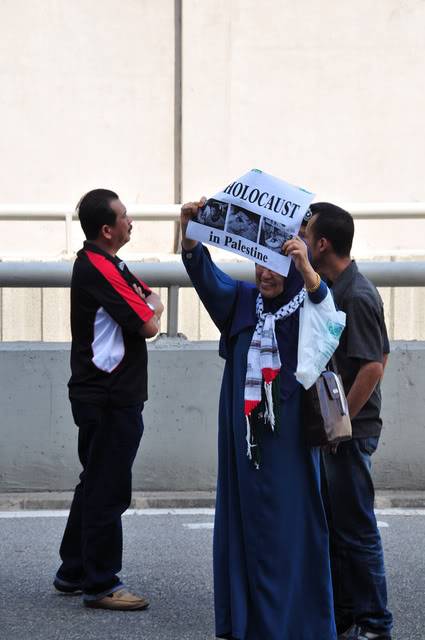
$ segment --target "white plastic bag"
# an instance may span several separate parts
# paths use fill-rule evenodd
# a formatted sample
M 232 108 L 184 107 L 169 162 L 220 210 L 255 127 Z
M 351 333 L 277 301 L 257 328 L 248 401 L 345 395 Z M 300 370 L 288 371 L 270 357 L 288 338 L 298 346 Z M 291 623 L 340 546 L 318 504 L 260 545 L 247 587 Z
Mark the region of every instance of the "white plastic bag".
M 324 369 L 338 346 L 340 337 L 345 327 L 346 315 L 343 311 L 337 311 L 330 290 L 325 299 L 319 304 L 312 303 L 306 294 L 303 306 L 300 310 L 299 321 L 298 354 L 298 360 L 295 378 L 307 389 L 313 385 Z

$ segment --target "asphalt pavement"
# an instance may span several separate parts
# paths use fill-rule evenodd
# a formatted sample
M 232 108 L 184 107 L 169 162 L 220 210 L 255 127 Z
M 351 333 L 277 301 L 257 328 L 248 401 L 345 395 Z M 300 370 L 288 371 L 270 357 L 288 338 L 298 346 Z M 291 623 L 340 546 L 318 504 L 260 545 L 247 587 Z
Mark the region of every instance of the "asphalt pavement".
M 58 564 L 58 548 L 65 523 L 66 512 L 0 512 L 0 640 L 213 640 L 214 634 L 211 556 L 213 511 L 209 509 L 197 510 L 147 510 L 132 512 L 124 517 L 125 546 L 122 576 L 128 587 L 148 597 L 152 606 L 144 612 L 111 612 L 83 608 L 80 596 L 66 596 L 55 592 L 51 583 Z M 385 548 L 390 601 L 395 619 L 394 640 L 425 640 L 425 510 L 398 510 L 391 509 L 377 512 Z

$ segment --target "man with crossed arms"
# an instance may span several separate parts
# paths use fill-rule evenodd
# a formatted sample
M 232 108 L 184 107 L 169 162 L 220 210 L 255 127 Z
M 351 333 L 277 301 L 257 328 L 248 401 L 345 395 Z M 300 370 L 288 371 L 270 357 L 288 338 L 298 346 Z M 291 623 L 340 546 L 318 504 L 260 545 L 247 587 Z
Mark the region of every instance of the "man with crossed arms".
M 54 579 L 54 587 L 61 592 L 72 593 L 82 591 L 86 607 L 121 610 L 145 609 L 150 604 L 146 598 L 129 592 L 118 576 L 122 562 L 122 515 L 131 503 L 131 470 L 143 432 L 142 410 L 147 397 L 147 356 L 146 339 L 157 334 L 163 307 L 159 297 L 133 275 L 116 252 L 130 240 L 132 221 L 115 191 L 97 189 L 86 194 L 78 205 L 80 223 L 87 239 L 74 264 L 71 287 L 71 327 L 72 333 L 71 366 L 72 374 L 68 387 L 74 421 L 79 428 L 78 453 L 83 469 L 75 493 L 60 549 L 62 563 Z

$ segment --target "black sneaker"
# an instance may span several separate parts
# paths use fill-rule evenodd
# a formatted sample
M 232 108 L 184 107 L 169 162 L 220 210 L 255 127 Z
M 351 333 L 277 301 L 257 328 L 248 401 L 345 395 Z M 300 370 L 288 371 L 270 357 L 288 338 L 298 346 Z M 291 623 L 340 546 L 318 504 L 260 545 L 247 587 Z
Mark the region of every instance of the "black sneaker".
M 391 640 L 391 636 L 385 633 L 383 634 L 372 631 L 358 625 L 354 625 L 342 634 L 338 636 L 338 640 Z
M 81 583 L 76 583 L 64 580 L 56 576 L 53 582 L 53 586 L 54 586 L 56 590 L 60 591 L 61 593 L 72 594 L 82 593 L 82 587 Z

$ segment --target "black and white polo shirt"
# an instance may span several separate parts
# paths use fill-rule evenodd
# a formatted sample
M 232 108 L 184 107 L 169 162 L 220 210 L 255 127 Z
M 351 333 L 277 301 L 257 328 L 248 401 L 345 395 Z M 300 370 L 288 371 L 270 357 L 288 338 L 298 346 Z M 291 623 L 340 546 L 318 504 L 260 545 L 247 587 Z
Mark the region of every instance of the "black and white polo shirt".
M 149 287 L 135 277 L 117 256 L 113 257 L 89 242 L 85 242 L 83 248 L 79 251 L 74 265 L 71 286 L 71 330 L 72 334 L 71 365 L 72 374 L 68 385 L 70 398 L 96 404 L 112 403 L 116 406 L 127 406 L 144 402 L 147 398 L 147 355 L 146 340 L 139 334 L 143 324 L 153 317 L 153 311 L 133 289 L 133 284 L 138 284 L 148 296 L 151 292 Z

